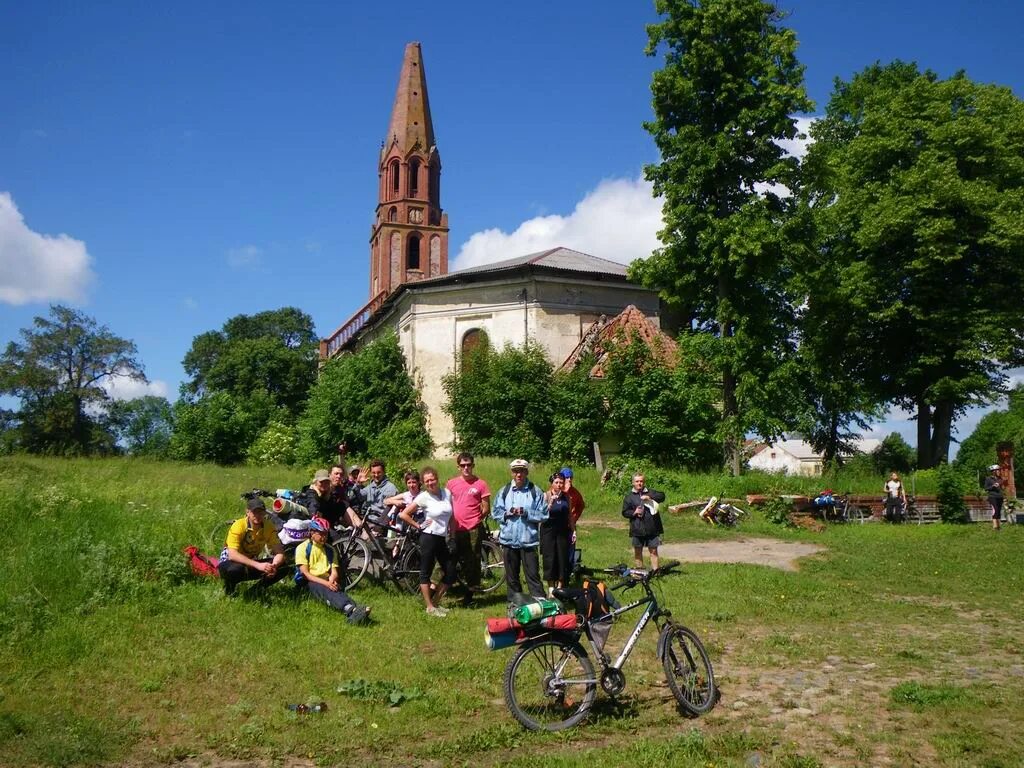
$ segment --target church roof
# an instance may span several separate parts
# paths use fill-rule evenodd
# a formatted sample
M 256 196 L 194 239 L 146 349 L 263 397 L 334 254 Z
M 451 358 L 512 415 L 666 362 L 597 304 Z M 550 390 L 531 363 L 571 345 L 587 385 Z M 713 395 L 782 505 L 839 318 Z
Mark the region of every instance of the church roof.
M 596 359 L 589 375 L 594 378 L 603 378 L 609 343 L 621 334 L 628 340 L 635 334 L 663 360 L 673 366 L 678 344 L 669 336 L 662 331 L 634 305 L 628 305 L 620 314 L 610 320 L 603 316 L 592 325 L 584 334 L 580 342 L 561 365 L 560 370 L 572 370 L 585 354 L 592 352 Z
M 418 144 L 424 153 L 428 153 L 435 143 L 420 43 L 411 41 L 406 46 L 388 130 L 385 139 L 381 157 L 387 154 L 396 141 L 403 155 L 407 153 Z
M 597 257 L 564 247 L 558 247 L 497 262 L 464 269 L 452 274 L 466 275 L 500 271 L 528 265 L 532 265 L 554 269 L 620 276 L 625 278 L 627 274 L 627 267 L 619 263 Z

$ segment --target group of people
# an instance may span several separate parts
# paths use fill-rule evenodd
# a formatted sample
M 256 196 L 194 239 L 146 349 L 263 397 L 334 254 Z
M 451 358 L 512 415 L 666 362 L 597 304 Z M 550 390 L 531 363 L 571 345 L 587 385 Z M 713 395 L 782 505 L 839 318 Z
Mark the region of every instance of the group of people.
M 387 522 L 418 531 L 421 556 L 419 584 L 427 615 L 444 618 L 449 611 L 440 604 L 462 571 L 463 605 L 470 605 L 480 591 L 482 542 L 487 535 L 486 518 L 496 521 L 509 594 L 524 592 L 533 597 L 549 596 L 555 588 L 568 586 L 573 567 L 577 524 L 585 508 L 584 497 L 574 485 L 571 466 L 549 475 L 546 488 L 541 488 L 529 478 L 530 463 L 520 458 L 509 463 L 511 477 L 493 499 L 488 483 L 475 474 L 474 455 L 464 451 L 457 456 L 458 473 L 443 485 L 434 466 L 404 473 L 402 493 L 387 476 L 384 461 L 372 460 L 365 484 L 359 482 L 363 472 L 356 467 L 349 474 L 341 463 L 317 472 L 300 501 L 310 516 L 309 537 L 295 548 L 296 581 L 306 586 L 313 597 L 344 613 L 355 624 L 368 620 L 370 608 L 356 604 L 344 591 L 339 580 L 340 565 L 330 544 L 331 529 L 340 525 L 361 526 L 365 516 L 383 520 L 391 509 L 398 512 Z M 285 551 L 261 499 L 249 500 L 245 517 L 236 520 L 229 530 L 219 566 L 226 594 L 234 595 L 240 581 L 255 580 L 254 590 L 263 590 L 288 574 Z M 666 496 L 647 487 L 644 475 L 637 474 L 622 504 L 622 515 L 630 521 L 630 535 L 637 567 L 643 567 L 643 549 L 648 549 L 653 569 L 658 567 L 658 548 L 663 528 L 657 506 Z M 435 567 L 441 571 L 441 581 L 433 583 Z

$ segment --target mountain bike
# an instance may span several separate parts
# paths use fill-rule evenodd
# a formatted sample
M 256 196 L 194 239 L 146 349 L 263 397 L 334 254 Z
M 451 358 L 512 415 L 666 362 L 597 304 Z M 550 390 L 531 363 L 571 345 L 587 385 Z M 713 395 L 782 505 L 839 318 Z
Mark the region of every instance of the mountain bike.
M 680 563 L 672 560 L 656 570 L 633 569 L 620 565 L 601 571 L 621 578 L 611 589 L 624 591 L 640 586 L 646 594 L 633 602 L 613 609 L 605 615 L 589 619 L 579 616 L 576 630 L 549 630 L 528 624 L 523 628 L 529 635 L 508 663 L 504 675 L 504 696 L 510 712 L 526 729 L 556 731 L 576 726 L 588 716 L 599 685 L 609 696 L 616 696 L 625 689 L 626 679 L 622 670 L 643 631 L 652 619 L 660 629 L 656 651 L 667 677 L 668 685 L 683 712 L 690 716 L 699 716 L 713 708 L 718 698 L 711 661 L 697 633 L 671 620 L 669 611 L 661 607 L 650 581 L 675 572 Z M 619 616 L 639 608 L 643 609 L 631 634 L 616 659 L 612 660 L 603 652 L 604 630 Z M 556 589 L 553 594 L 560 600 L 574 599 L 564 590 Z M 583 642 L 585 638 L 601 672 L 595 674 L 594 665 Z
M 364 514 L 359 526 L 347 528 L 336 528 L 332 541 L 344 569 L 345 589 L 354 588 L 372 568 L 378 577 L 387 576 L 400 590 L 415 594 L 419 593 L 419 573 L 420 553 L 417 536 L 395 525 L 384 515 Z

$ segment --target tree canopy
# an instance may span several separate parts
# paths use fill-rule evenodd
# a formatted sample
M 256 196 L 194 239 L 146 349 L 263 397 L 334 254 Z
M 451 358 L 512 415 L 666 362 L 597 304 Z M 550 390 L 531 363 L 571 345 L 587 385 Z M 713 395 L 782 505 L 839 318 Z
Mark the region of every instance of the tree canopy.
M 1005 369 L 1024 359 L 1024 314 L 1020 309 L 1020 286 L 1024 284 L 1024 105 L 1008 88 L 974 83 L 961 72 L 946 80 L 909 63 L 870 66 L 847 82 L 837 81 L 824 118 L 812 126 L 813 141 L 805 161 L 805 201 L 815 221 L 819 284 L 849 308 L 843 340 L 847 355 L 864 363 L 860 376 L 876 402 L 894 403 L 917 412 L 919 468 L 931 467 L 947 459 L 952 423 L 968 406 L 992 401 L 1003 390 Z
M 425 411 L 414 382 L 406 367 L 405 360 L 396 335 L 391 332 L 354 353 L 341 354 L 327 362 L 311 391 L 306 408 L 298 423 L 297 459 L 307 462 L 326 461 L 337 455 L 337 444 L 344 443 L 353 455 L 370 455 L 402 460 L 417 459 L 429 455 L 432 445 L 426 428 Z
M 62 305 L 51 305 L 49 317 L 35 317 L 32 328 L 20 330 L 21 342 L 10 342 L 0 359 L 0 392 L 20 399 L 20 407 L 15 416 L 17 427 L 16 447 L 31 452 L 65 454 L 108 452 L 114 450 L 114 437 L 102 422 L 111 398 L 105 386 L 117 377 L 146 382 L 142 364 L 138 361 L 135 343 L 115 335 L 91 317 Z
M 653 75 L 652 89 L 655 120 L 645 124 L 660 151 L 661 161 L 644 168 L 656 195 L 663 196 L 665 228 L 658 234 L 665 245 L 648 260 L 634 264 L 632 275 L 662 290 L 662 297 L 696 329 L 714 335 L 722 404 L 719 433 L 729 467 L 738 474 L 743 435 L 752 429 L 770 438 L 786 425 L 779 414 L 787 402 L 794 306 L 787 293 L 787 220 L 792 203 L 782 187 L 794 188 L 799 162 L 784 152 L 780 143 L 798 135 L 794 115 L 812 108 L 806 96 L 794 32 L 779 25 L 781 14 L 772 3 L 755 0 L 656 0 L 660 21 L 648 26 L 648 55 L 664 52 L 664 67 Z

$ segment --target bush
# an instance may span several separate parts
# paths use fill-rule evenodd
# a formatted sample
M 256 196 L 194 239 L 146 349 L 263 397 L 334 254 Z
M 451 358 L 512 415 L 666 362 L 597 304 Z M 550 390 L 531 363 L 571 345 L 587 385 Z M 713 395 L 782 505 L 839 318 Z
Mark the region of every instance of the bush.
M 760 511 L 766 521 L 773 524 L 788 526 L 792 524 L 789 516 L 793 509 L 792 503 L 787 501 L 779 496 L 772 496 L 759 506 Z
M 968 512 L 963 497 L 965 490 L 965 485 L 961 477 L 951 466 L 944 464 L 939 467 L 938 474 L 938 503 L 940 515 L 944 523 L 964 523 L 968 521 Z
M 280 421 L 275 420 L 270 422 L 251 445 L 247 453 L 247 463 L 258 466 L 283 465 L 294 464 L 297 439 L 295 428 Z

